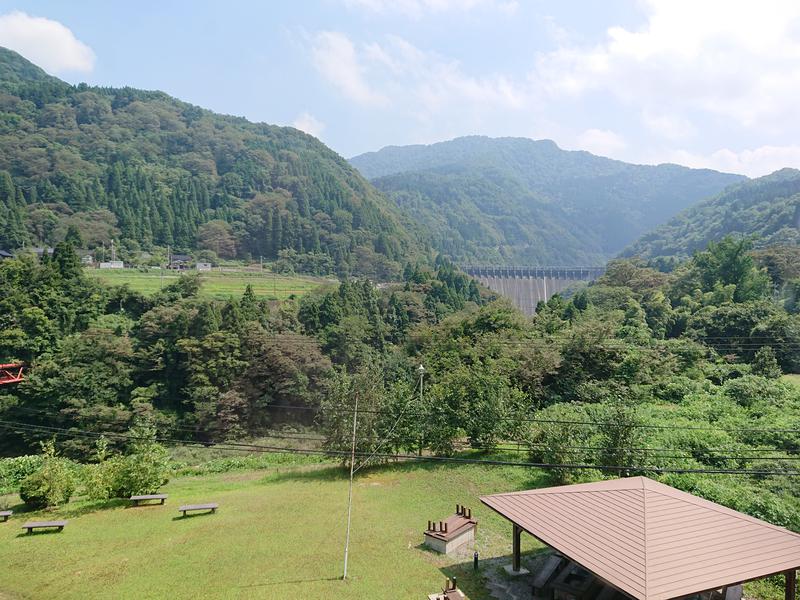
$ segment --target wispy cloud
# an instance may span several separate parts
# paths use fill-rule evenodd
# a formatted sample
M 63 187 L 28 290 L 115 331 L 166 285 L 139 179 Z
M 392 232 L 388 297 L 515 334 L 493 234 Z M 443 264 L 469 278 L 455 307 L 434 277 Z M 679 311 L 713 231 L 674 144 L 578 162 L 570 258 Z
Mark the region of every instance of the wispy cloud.
M 79 40 L 68 27 L 57 21 L 41 17 L 32 16 L 20 11 L 14 11 L 0 16 L 0 45 L 15 50 L 48 72 L 57 74 L 65 72 L 89 72 L 94 69 L 95 55 L 91 48 Z
M 727 148 L 723 148 L 709 154 L 704 154 L 682 149 L 669 152 L 659 156 L 651 162 L 671 162 L 697 168 L 709 168 L 723 171 L 739 173 L 754 177 L 765 175 L 785 167 L 800 167 L 800 145 L 776 146 L 766 145 L 755 148 L 736 151 Z
M 470 11 L 477 8 L 485 8 L 495 10 L 500 13 L 508 15 L 513 14 L 518 10 L 520 3 L 516 0 L 343 0 L 345 6 L 353 10 L 360 10 L 376 14 L 398 14 L 417 19 L 429 14 L 436 14 L 459 11 L 461 12 Z
M 294 127 L 311 135 L 319 138 L 322 132 L 325 128 L 325 124 L 308 112 L 306 111 L 296 117 L 292 124 Z
M 586 150 L 595 154 L 614 157 L 627 147 L 627 143 L 623 137 L 614 131 L 598 129 L 593 128 L 582 132 L 576 139 L 578 149 Z
M 388 104 L 388 98 L 372 88 L 365 77 L 364 68 L 352 42 L 346 35 L 338 32 L 325 31 L 317 34 L 313 40 L 312 54 L 315 67 L 319 73 L 348 98 L 360 104 L 370 106 L 383 106 Z
M 429 121 L 448 114 L 457 115 L 483 110 L 523 109 L 531 104 L 533 96 L 527 82 L 519 82 L 495 73 L 479 76 L 466 73 L 459 62 L 432 52 L 422 50 L 401 37 L 393 35 L 386 36 L 384 40 L 357 45 L 341 32 L 321 32 L 315 37 L 312 52 L 315 65 L 322 76 L 353 101 L 366 106 L 389 108 L 420 120 Z

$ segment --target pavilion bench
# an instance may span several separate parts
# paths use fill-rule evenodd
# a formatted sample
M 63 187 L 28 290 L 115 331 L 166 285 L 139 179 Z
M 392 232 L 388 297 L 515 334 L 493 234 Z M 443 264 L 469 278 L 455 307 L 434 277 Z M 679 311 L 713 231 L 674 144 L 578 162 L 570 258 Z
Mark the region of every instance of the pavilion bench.
M 145 495 L 135 495 L 130 497 L 130 501 L 134 507 L 139 506 L 143 502 L 147 502 L 152 501 L 159 500 L 161 505 L 163 505 L 168 496 L 165 494 L 149 494 Z
M 610 586 L 605 586 L 596 597 L 596 600 L 611 600 L 619 593 L 616 589 Z
M 183 516 L 186 517 L 187 512 L 194 511 L 210 511 L 210 513 L 214 513 L 218 507 L 218 503 L 205 503 L 207 504 L 185 505 L 179 507 L 178 511 L 183 513 Z
M 58 531 L 61 532 L 67 524 L 67 521 L 48 521 L 30 522 L 26 522 L 22 527 L 23 529 L 27 529 L 27 533 L 30 534 L 32 533 L 34 529 L 47 528 L 57 528 Z
M 532 585 L 532 591 L 534 596 L 538 595 L 545 587 L 557 572 L 564 562 L 564 557 L 554 554 L 547 559 L 537 573 Z
M 725 589 L 725 600 L 742 600 L 743 589 L 741 584 L 738 585 L 730 586 Z
M 0 518 L 1 522 L 7 522 L 10 517 L 13 513 L 13 511 L 9 510 L 3 510 L 5 511 L 0 511 Z

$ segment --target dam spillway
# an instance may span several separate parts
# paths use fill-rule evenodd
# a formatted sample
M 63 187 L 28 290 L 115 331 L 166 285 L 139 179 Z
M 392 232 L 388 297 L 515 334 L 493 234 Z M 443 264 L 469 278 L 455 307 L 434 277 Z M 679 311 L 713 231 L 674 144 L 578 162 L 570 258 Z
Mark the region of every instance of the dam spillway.
M 460 267 L 464 272 L 495 292 L 510 299 L 515 306 L 528 315 L 533 315 L 539 302 L 548 300 L 553 296 L 571 287 L 577 282 L 588 282 L 600 277 L 605 271 L 605 267 L 534 267 L 512 266 L 475 266 L 469 265 Z

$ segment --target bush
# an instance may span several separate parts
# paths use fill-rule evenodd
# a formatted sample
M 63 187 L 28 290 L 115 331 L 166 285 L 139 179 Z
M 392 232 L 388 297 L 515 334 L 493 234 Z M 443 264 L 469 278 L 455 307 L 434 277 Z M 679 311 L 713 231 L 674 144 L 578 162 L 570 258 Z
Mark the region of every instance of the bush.
M 98 464 L 86 465 L 82 472 L 86 495 L 92 500 L 107 500 L 115 496 L 120 476 L 121 459 L 113 458 Z
M 83 481 L 88 497 L 94 500 L 107 500 L 111 498 L 127 498 L 133 495 L 154 493 L 168 481 L 169 467 L 168 455 L 165 448 L 153 440 L 154 431 L 148 428 L 136 428 L 129 433 L 133 439 L 128 455 L 107 456 L 108 443 L 104 438 L 98 440 L 95 458 L 98 462 L 83 467 Z
M 784 400 L 786 396 L 786 389 L 775 380 L 755 375 L 746 375 L 740 378 L 728 381 L 723 386 L 725 395 L 743 407 L 748 408 L 754 407 L 758 402 L 765 402 L 775 405 Z
M 114 493 L 116 497 L 125 498 L 132 495 L 156 493 L 160 487 L 168 482 L 169 469 L 166 450 L 158 445 L 159 450 L 154 449 L 146 455 L 131 455 L 114 459 L 108 462 L 113 463 L 113 472 L 115 484 Z
M 75 479 L 72 468 L 68 460 L 56 456 L 53 442 L 44 444 L 43 460 L 41 466 L 37 471 L 23 479 L 20 485 L 20 496 L 24 503 L 35 509 L 45 508 L 67 503 L 73 494 L 75 487 Z
M 43 461 L 43 455 L 27 455 L 17 457 L 0 459 L 0 493 L 6 493 L 14 490 L 18 490 L 22 480 L 34 473 L 41 468 Z
M 752 366 L 752 373 L 770 379 L 779 379 L 782 375 L 782 371 L 779 365 L 773 348 L 769 346 L 762 346 L 755 354 Z
M 110 464 L 106 467 L 114 478 L 114 494 L 118 497 L 128 497 L 132 495 L 154 493 L 169 481 L 169 459 L 167 450 L 161 445 L 154 441 L 155 431 L 149 428 L 138 428 L 130 433 L 134 440 L 131 445 L 131 453 L 123 457 L 115 457 L 106 462 Z

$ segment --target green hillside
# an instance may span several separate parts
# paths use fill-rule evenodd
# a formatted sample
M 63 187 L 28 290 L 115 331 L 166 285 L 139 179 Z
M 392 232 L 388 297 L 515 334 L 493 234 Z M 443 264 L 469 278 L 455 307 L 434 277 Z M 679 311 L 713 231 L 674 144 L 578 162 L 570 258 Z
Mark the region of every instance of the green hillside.
M 427 146 L 392 147 L 352 158 L 350 162 L 410 216 L 433 231 L 429 240 L 435 247 L 459 261 L 554 264 L 600 264 L 641 235 L 702 198 L 719 193 L 724 187 L 742 180 L 742 176 L 670 165 L 648 166 L 634 165 L 581 152 L 562 151 L 553 141 L 472 136 Z
M 755 247 L 800 245 L 800 171 L 792 169 L 783 169 L 770 175 L 742 183 L 726 190 L 717 196 L 688 209 L 640 239 L 624 251 L 624 255 L 648 258 L 667 256 L 685 257 L 706 246 L 708 242 L 718 240 L 727 235 L 753 236 Z
M 204 250 L 224 258 L 288 258 L 320 272 L 359 273 L 377 277 L 395 276 L 400 260 L 415 246 L 399 222 L 397 210 L 342 158 L 314 138 L 296 129 L 249 122 L 242 118 L 219 115 L 155 91 L 73 86 L 51 77 L 16 53 L 0 48 L 0 249 L 12 250 L 25 245 L 54 245 L 70 234 L 73 243 L 88 249 L 99 248 L 116 238 L 123 258 L 166 246 L 179 251 Z

